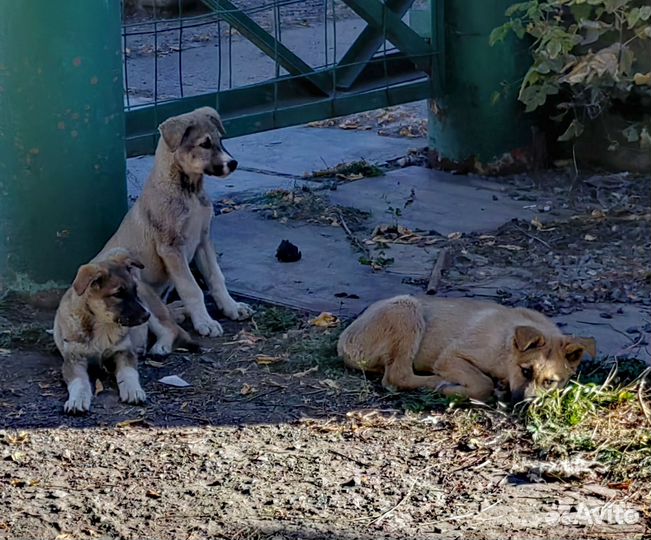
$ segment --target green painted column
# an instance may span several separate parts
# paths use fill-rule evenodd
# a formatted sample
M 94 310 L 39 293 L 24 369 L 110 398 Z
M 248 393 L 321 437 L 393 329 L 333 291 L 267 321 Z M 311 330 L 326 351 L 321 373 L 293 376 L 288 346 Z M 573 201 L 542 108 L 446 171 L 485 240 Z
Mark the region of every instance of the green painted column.
M 0 288 L 32 290 L 71 282 L 78 266 L 92 258 L 117 227 L 126 210 L 126 197 L 121 39 L 121 3 L 117 0 L 2 0 L 0 4 Z
M 524 115 L 524 106 L 516 100 L 520 83 L 531 62 L 527 43 L 512 36 L 492 47 L 488 44 L 491 30 L 507 21 L 504 12 L 514 0 L 433 0 L 433 41 L 438 50 L 444 50 L 442 61 L 437 64 L 443 72 L 433 74 L 437 81 L 437 97 L 429 102 L 429 146 L 439 157 L 455 162 L 463 162 L 474 157 L 483 162 L 487 162 L 504 153 L 531 143 L 531 123 Z M 510 84 L 510 91 L 495 103 L 492 96 L 503 89 L 503 83 Z

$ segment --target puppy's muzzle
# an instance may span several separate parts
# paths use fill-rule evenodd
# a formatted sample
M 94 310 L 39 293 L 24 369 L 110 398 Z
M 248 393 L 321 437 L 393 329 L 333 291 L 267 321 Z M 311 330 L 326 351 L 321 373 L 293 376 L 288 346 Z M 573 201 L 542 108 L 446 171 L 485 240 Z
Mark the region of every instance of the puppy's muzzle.
M 220 162 L 212 165 L 210 169 L 205 171 L 205 173 L 214 176 L 224 178 L 236 170 L 238 163 L 235 159 L 229 159 L 228 161 Z
M 133 309 L 128 311 L 130 313 L 124 313 L 119 317 L 118 322 L 121 326 L 130 327 L 134 327 L 143 324 L 148 321 L 150 317 L 150 313 L 142 306 L 138 304 L 138 308 Z

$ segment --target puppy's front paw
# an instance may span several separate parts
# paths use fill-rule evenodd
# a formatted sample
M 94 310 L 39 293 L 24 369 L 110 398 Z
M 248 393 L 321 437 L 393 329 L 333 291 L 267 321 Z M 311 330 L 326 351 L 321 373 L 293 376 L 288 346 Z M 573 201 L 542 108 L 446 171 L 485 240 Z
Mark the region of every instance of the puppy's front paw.
M 253 315 L 254 311 L 252 307 L 245 303 L 241 302 L 234 302 L 223 310 L 224 314 L 230 319 L 239 321 L 249 319 Z
M 92 391 L 90 385 L 79 381 L 74 381 L 68 386 L 69 398 L 64 404 L 64 412 L 67 414 L 77 414 L 84 413 L 89 411 L 92 398 Z
M 153 355 L 158 356 L 168 356 L 173 350 L 173 340 L 167 339 L 158 339 L 156 343 L 152 346 L 149 352 Z
M 135 404 L 143 403 L 146 399 L 146 395 L 143 389 L 141 388 L 137 371 L 133 368 L 124 368 L 116 375 L 119 391 L 120 399 L 124 402 Z
M 120 398 L 123 402 L 134 404 L 138 404 L 146 402 L 146 394 L 141 387 L 139 383 L 126 383 L 118 383 Z
M 209 337 L 218 337 L 223 334 L 223 330 L 221 326 L 218 322 L 211 319 L 206 320 L 202 320 L 194 323 L 194 327 L 197 332 L 202 336 Z

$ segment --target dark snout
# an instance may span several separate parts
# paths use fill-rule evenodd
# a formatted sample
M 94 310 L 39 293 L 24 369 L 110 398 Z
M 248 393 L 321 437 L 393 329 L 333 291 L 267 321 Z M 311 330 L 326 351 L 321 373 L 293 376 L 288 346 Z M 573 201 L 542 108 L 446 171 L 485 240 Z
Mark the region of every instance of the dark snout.
M 231 174 L 231 173 L 235 171 L 238 165 L 238 161 L 232 158 L 225 160 L 221 160 L 214 162 L 210 168 L 204 172 L 209 175 L 224 178 Z
M 149 311 L 137 300 L 132 300 L 134 301 L 125 302 L 122 307 L 118 321 L 121 326 L 130 327 L 138 326 L 148 321 L 150 317 Z
M 525 398 L 525 389 L 523 386 L 522 388 L 518 388 L 514 389 L 511 390 L 511 402 L 512 404 L 516 404 L 524 400 Z

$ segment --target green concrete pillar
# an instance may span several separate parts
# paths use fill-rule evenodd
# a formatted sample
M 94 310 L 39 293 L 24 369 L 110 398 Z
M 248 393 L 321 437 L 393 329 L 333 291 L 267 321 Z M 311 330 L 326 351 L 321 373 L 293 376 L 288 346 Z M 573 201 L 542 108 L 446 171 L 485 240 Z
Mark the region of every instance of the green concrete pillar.
M 437 97 L 429 102 L 429 149 L 440 158 L 454 162 L 463 162 L 473 157 L 485 163 L 506 152 L 530 144 L 531 136 L 530 122 L 524 115 L 524 106 L 516 100 L 520 83 L 531 62 L 527 43 L 512 36 L 491 48 L 489 41 L 490 31 L 506 21 L 504 13 L 513 0 L 433 0 L 433 39 L 444 52 L 440 65 L 443 72 L 434 74 L 438 82 Z M 502 90 L 504 81 L 510 85 L 510 91 L 494 103 L 493 94 Z
M 22 0 L 0 2 L 0 288 L 36 289 L 71 282 L 78 266 L 92 258 L 117 227 L 126 210 L 126 196 L 121 39 L 121 3 L 117 0 Z

